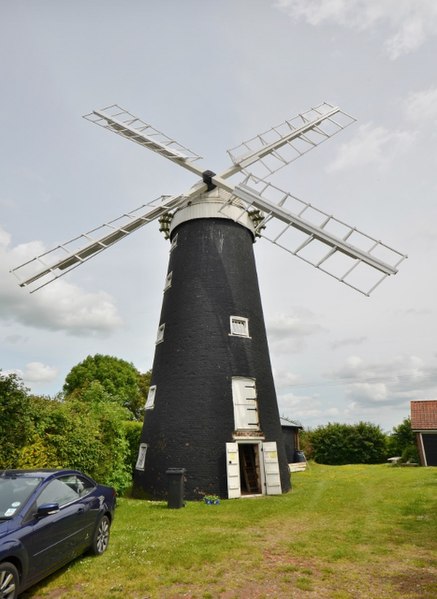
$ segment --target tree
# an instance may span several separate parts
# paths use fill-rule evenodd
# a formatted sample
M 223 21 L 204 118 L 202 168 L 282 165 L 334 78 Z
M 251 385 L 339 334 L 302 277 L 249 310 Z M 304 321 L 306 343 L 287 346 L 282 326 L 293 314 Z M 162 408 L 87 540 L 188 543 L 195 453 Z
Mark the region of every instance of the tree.
M 30 435 L 31 423 L 29 416 L 29 403 L 28 390 L 16 374 L 3 374 L 0 370 L 0 468 L 16 468 L 21 449 L 24 447 Z
M 108 395 L 109 400 L 129 409 L 134 419 L 141 419 L 150 383 L 150 373 L 147 381 L 148 373 L 142 374 L 129 362 L 112 356 L 97 354 L 89 357 L 72 368 L 66 378 L 63 389 L 67 400 L 74 398 L 85 398 L 84 393 L 93 382 L 99 382 Z
M 336 465 L 364 463 L 364 464 L 379 463 L 386 460 L 386 437 L 380 427 L 369 423 L 361 422 L 355 425 L 331 423 L 325 426 L 321 426 L 308 433 L 308 440 L 311 445 L 314 458 L 318 463 Z
M 415 436 L 411 428 L 411 421 L 410 417 L 406 417 L 398 426 L 393 428 L 388 440 L 388 450 L 391 456 L 401 456 L 406 462 L 409 458 L 418 462 L 419 460 Z

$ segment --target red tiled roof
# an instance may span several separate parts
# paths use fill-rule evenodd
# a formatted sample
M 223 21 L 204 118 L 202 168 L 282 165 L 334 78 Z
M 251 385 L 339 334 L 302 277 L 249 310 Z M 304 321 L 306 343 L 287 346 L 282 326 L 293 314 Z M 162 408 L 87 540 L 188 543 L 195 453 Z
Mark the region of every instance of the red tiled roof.
M 411 401 L 411 424 L 412 430 L 423 430 L 430 429 L 437 430 L 437 400 L 420 400 L 416 401 Z

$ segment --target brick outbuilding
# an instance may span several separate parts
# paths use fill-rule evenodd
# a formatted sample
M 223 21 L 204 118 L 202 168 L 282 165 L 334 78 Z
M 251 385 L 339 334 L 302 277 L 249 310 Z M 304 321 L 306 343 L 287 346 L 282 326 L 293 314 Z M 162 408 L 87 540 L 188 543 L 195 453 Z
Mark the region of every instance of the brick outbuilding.
M 437 466 L 437 400 L 418 400 L 416 401 L 411 401 L 411 426 L 413 431 L 416 435 L 416 440 L 420 457 L 421 465 L 426 466 Z

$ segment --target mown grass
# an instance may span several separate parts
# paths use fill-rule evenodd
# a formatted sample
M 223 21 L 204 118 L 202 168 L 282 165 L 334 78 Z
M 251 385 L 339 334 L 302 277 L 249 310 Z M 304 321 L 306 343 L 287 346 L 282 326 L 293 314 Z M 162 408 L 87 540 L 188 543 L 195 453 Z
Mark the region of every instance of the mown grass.
M 288 495 L 224 501 L 217 507 L 189 501 L 184 509 L 170 510 L 165 503 L 120 499 L 108 552 L 100 558 L 83 557 L 23 596 L 31 599 L 64 597 L 153 599 L 158 598 L 222 598 L 317 597 L 337 599 L 360 598 L 431 598 L 437 596 L 437 470 L 430 468 L 395 468 L 387 465 L 330 467 L 311 464 L 308 471 L 292 475 L 293 489 Z

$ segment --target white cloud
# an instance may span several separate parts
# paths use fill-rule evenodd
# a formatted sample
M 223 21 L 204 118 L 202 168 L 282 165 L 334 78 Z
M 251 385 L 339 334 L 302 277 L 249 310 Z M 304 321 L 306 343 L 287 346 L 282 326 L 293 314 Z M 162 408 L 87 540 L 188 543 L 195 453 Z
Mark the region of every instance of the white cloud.
M 13 345 L 27 342 L 29 339 L 29 337 L 19 334 L 12 334 L 4 337 L 4 342 L 7 344 Z
M 74 285 L 63 280 L 59 280 L 31 295 L 19 287 L 15 279 L 8 271 L 9 267 L 20 263 L 45 250 L 40 241 L 21 245 L 14 248 L 9 248 L 11 239 L 9 234 L 0 227 L 0 271 L 2 282 L 0 289 L 0 319 L 8 323 L 14 322 L 41 329 L 56 331 L 64 331 L 69 335 L 86 336 L 107 335 L 121 324 L 121 319 L 110 295 L 104 292 L 89 293 Z
M 301 377 L 294 373 L 285 370 L 281 370 L 274 373 L 275 385 L 277 389 L 286 388 L 297 384 L 301 381 Z
M 267 326 L 269 341 L 274 348 L 276 353 L 283 352 L 296 352 L 301 350 L 305 344 L 305 338 L 323 330 L 321 325 L 315 322 L 315 315 L 309 311 L 302 308 L 294 308 L 292 314 L 279 314 L 267 321 Z
M 360 345 L 366 342 L 368 337 L 364 336 L 359 336 L 361 337 L 349 337 L 341 339 L 338 340 L 331 343 L 331 345 L 330 345 L 332 349 L 336 349 L 347 346 L 354 345 Z
M 291 419 L 296 419 L 306 427 L 310 421 L 323 421 L 336 420 L 342 411 L 336 406 L 322 402 L 317 395 L 295 395 L 291 393 L 279 397 L 279 408 L 280 414 Z
M 437 383 L 437 368 L 433 366 L 427 366 L 422 359 L 416 356 L 398 356 L 385 362 L 369 363 L 358 356 L 350 356 L 340 368 L 328 375 L 330 380 L 336 379 L 346 386 L 346 397 L 356 405 L 368 407 L 374 404 L 396 405 L 420 397 L 428 390 L 435 390 Z
M 354 398 L 357 402 L 364 403 L 387 402 L 388 390 L 386 384 L 382 383 L 353 383 L 348 390 L 347 396 Z
M 27 364 L 23 373 L 23 379 L 25 383 L 30 382 L 34 383 L 37 382 L 50 382 L 56 378 L 58 371 L 56 368 L 46 365 L 40 362 L 31 362 Z
M 369 123 L 360 126 L 356 135 L 351 141 L 340 146 L 336 159 L 326 168 L 327 172 L 332 172 L 354 167 L 359 167 L 370 164 L 375 164 L 382 168 L 386 167 L 395 160 L 398 155 L 406 150 L 414 140 L 415 134 L 409 131 L 391 131 L 383 127 Z
M 429 89 L 411 93 L 404 102 L 404 111 L 407 118 L 412 121 L 419 124 L 430 125 L 437 123 L 437 87 L 430 87 Z
M 384 28 L 385 41 L 384 47 L 390 59 L 395 60 L 401 56 L 415 51 L 431 37 L 437 35 L 437 3 L 433 0 L 282 0 L 278 0 L 275 4 L 292 18 L 296 20 L 302 19 L 314 26 L 318 26 L 326 22 L 332 22 L 346 28 L 358 31 L 365 31 L 379 27 Z

